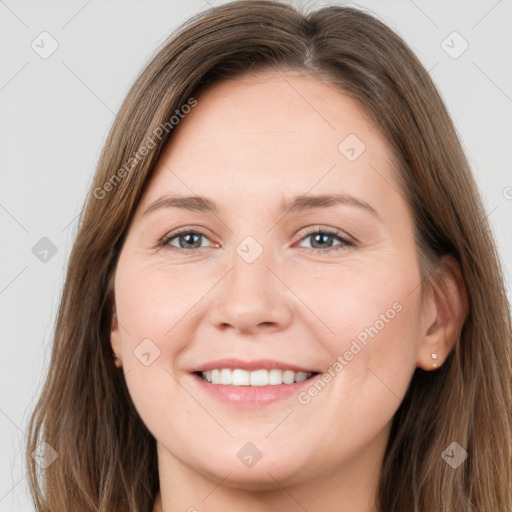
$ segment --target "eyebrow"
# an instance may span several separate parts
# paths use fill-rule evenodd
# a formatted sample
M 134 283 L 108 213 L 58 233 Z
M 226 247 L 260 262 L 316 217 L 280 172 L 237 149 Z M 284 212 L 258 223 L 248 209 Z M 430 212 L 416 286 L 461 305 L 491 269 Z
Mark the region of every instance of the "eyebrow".
M 365 201 L 350 195 L 338 194 L 311 195 L 307 194 L 295 196 L 289 199 L 281 201 L 281 210 L 284 214 L 295 212 L 301 212 L 316 208 L 329 207 L 341 204 L 356 207 L 367 211 L 379 217 L 379 215 L 373 207 Z M 217 204 L 212 200 L 203 196 L 164 196 L 151 203 L 142 215 L 144 216 L 153 211 L 165 208 L 172 208 L 183 209 L 198 212 L 211 212 L 218 215 L 220 210 Z

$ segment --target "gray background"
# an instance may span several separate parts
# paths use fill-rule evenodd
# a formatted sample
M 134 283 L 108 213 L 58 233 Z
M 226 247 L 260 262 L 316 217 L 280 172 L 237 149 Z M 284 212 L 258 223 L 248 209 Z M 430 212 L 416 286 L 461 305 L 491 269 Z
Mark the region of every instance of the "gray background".
M 0 142 L 1 146 L 0 221 L 2 240 L 0 271 L 1 342 L 0 377 L 0 511 L 13 512 L 34 510 L 28 497 L 23 459 L 26 425 L 49 360 L 51 340 L 67 260 L 77 225 L 77 218 L 94 171 L 99 154 L 115 114 L 136 75 L 173 28 L 198 11 L 223 1 L 114 1 L 84 0 L 55 2 L 0 0 Z M 476 177 L 498 244 L 509 284 L 512 267 L 512 239 L 510 227 L 512 216 L 512 0 L 447 1 L 400 0 L 350 2 L 370 9 L 393 28 L 412 46 L 440 89 L 456 125 Z M 48 241 L 39 242 L 44 236 L 50 240 L 58 252 L 44 254 Z M 333 2 L 289 2 L 313 8 Z M 465 47 L 464 39 L 469 46 L 465 52 L 453 59 Z M 53 44 L 59 44 L 55 52 L 48 56 Z

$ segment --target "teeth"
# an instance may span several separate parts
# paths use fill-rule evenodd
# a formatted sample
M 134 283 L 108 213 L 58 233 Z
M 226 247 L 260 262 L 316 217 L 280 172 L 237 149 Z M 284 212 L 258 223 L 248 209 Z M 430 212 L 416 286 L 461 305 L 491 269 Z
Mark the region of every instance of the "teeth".
M 293 371 L 285 371 L 284 370 L 282 380 L 283 378 L 283 383 L 287 384 L 291 384 L 294 382 L 295 378 L 295 372 Z
M 232 383 L 232 372 L 228 369 L 222 369 L 220 372 L 220 384 L 227 385 L 231 385 Z
M 283 383 L 283 379 L 282 377 L 283 373 L 282 370 L 276 369 L 271 369 L 270 371 L 266 372 L 267 371 L 263 370 L 260 371 L 264 372 L 268 373 L 268 384 L 273 385 L 278 385 Z
M 271 370 L 261 369 L 253 371 L 248 371 L 240 369 L 229 369 L 225 368 L 201 372 L 202 376 L 204 380 L 213 384 L 240 386 L 261 386 L 287 384 L 297 383 L 302 382 L 313 375 L 313 373 L 300 372 L 296 372 L 288 370 L 272 369 Z
M 236 369 L 232 371 L 232 385 L 239 386 L 243 385 L 247 386 L 250 385 L 250 373 L 251 372 L 240 369 Z
M 262 370 L 258 370 L 250 372 L 249 373 L 250 386 L 265 386 L 269 384 L 269 373 L 267 370 L 261 369 Z

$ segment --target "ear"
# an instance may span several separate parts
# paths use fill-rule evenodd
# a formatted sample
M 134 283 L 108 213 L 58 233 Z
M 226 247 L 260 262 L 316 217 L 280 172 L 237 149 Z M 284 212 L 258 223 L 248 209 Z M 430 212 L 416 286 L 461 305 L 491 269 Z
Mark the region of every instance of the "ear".
M 111 323 L 110 341 L 113 352 L 114 359 L 114 363 L 117 368 L 122 368 L 121 349 L 121 344 L 119 327 L 119 323 L 117 317 L 115 302 L 112 307 L 111 318 L 112 318 Z
M 468 312 L 468 300 L 465 286 L 458 262 L 453 256 L 445 255 L 437 267 L 433 285 L 423 303 L 422 314 L 421 336 L 418 348 L 417 366 L 425 370 L 434 370 L 442 365 L 457 342 Z

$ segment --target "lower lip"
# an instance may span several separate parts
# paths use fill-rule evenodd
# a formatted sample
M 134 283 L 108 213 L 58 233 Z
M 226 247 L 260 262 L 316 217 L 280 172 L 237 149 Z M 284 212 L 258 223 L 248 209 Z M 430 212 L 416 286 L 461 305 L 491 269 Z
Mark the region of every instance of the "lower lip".
M 295 396 L 302 390 L 308 387 L 314 383 L 316 379 L 321 377 L 321 373 L 316 375 L 299 383 L 261 386 L 242 386 L 220 385 L 209 383 L 196 374 L 192 374 L 192 376 L 202 389 L 218 400 L 232 405 L 244 407 L 256 407 Z

